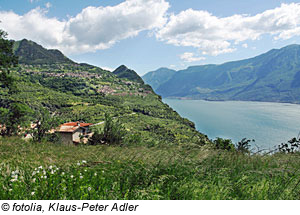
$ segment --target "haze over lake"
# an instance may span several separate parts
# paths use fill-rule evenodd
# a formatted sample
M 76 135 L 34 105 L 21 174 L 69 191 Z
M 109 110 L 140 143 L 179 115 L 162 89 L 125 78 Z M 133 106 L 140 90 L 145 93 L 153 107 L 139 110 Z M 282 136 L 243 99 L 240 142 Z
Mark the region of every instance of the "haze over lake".
M 174 109 L 182 116 L 188 118 L 196 124 L 196 128 L 201 132 L 209 136 L 209 138 L 214 139 L 217 137 L 228 138 L 232 139 L 235 143 L 245 137 L 249 139 L 255 139 L 255 144 L 261 148 L 259 149 L 271 149 L 283 142 L 287 141 L 293 137 L 297 137 L 300 130 L 300 105 L 281 103 L 253 102 L 227 101 L 222 102 L 197 100 L 186 100 L 164 99 L 162 100 Z

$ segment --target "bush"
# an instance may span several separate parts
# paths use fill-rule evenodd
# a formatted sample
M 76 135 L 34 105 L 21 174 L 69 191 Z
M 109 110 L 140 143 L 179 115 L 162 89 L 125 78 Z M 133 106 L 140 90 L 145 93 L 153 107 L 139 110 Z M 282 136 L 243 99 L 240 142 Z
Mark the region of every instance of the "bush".
M 89 142 L 92 145 L 106 144 L 109 145 L 118 145 L 122 144 L 127 132 L 126 131 L 124 127 L 120 122 L 119 120 L 113 120 L 113 119 L 109 114 L 105 114 L 105 119 L 104 128 L 102 129 L 93 129 L 94 133 Z
M 231 151 L 234 151 L 235 149 L 234 145 L 230 139 L 223 139 L 218 137 L 217 139 L 212 142 L 215 144 L 216 149 Z
M 293 138 L 286 143 L 280 143 L 282 144 L 278 146 L 278 148 L 279 152 L 288 153 L 294 153 L 298 151 L 299 151 L 300 145 L 300 137 L 298 136 L 297 138 Z
M 255 142 L 255 140 L 251 140 L 244 138 L 236 144 L 236 147 L 237 151 L 244 153 L 249 153 L 250 151 L 250 142 Z

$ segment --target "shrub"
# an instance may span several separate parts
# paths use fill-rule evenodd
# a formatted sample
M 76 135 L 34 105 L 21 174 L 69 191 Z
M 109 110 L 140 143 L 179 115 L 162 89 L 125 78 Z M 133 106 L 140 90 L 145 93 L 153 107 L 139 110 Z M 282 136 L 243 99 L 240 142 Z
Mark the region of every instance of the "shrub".
M 124 127 L 120 122 L 117 118 L 117 120 L 113 120 L 113 119 L 109 114 L 105 114 L 105 119 L 104 128 L 102 129 L 94 129 L 94 133 L 89 142 L 92 145 L 106 144 L 111 145 L 118 145 L 122 144 L 127 132 L 126 131 Z
M 293 153 L 297 151 L 299 151 L 300 145 L 300 137 L 298 136 L 297 138 L 293 138 L 286 143 L 280 143 L 282 144 L 278 146 L 278 148 L 279 152 L 288 153 Z
M 215 144 L 216 149 L 231 151 L 234 151 L 235 150 L 234 143 L 233 145 L 232 140 L 228 139 L 219 138 L 219 136 L 217 139 L 212 142 Z
M 250 142 L 255 142 L 255 140 L 251 140 L 244 138 L 236 144 L 236 147 L 237 151 L 244 153 L 249 153 L 250 151 Z

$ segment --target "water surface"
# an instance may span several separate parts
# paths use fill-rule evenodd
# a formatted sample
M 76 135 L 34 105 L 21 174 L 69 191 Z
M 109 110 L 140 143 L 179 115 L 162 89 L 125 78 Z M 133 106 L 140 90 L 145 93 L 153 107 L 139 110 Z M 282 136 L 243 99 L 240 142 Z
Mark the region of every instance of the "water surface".
M 253 102 L 227 101 L 224 102 L 196 100 L 186 100 L 164 99 L 162 100 L 169 105 L 179 113 L 180 115 L 189 119 L 195 123 L 197 130 L 205 134 L 210 138 L 213 139 L 217 137 L 229 138 L 236 142 L 245 137 L 249 139 L 255 139 L 255 144 L 261 149 L 271 149 L 279 144 L 297 136 L 300 130 L 300 105 L 281 103 Z

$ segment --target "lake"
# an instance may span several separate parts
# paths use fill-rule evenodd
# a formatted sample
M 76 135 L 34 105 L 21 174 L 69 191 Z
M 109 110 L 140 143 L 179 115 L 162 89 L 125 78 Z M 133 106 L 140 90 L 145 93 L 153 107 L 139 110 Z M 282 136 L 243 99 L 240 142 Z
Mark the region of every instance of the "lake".
M 194 122 L 196 125 L 197 130 L 207 135 L 210 139 L 214 139 L 217 137 L 232 139 L 235 143 L 239 141 L 243 138 L 251 139 L 255 139 L 255 143 L 251 145 L 257 145 L 261 149 L 272 149 L 281 143 L 289 140 L 293 137 L 297 137 L 300 130 L 300 105 L 281 103 L 255 102 L 227 101 L 221 101 L 186 100 L 166 99 L 162 100 L 175 110 L 182 116 Z

